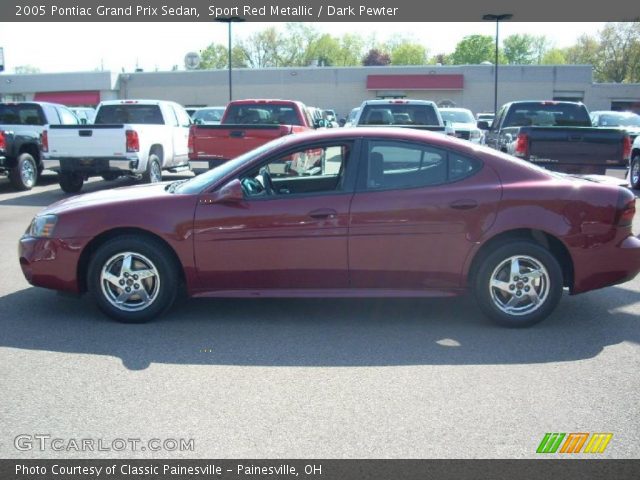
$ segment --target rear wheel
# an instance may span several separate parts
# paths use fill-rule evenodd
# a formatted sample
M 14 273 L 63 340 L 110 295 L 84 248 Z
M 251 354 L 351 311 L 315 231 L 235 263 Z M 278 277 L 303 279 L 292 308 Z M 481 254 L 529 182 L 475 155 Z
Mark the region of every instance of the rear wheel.
M 84 178 L 81 174 L 73 172 L 72 173 L 62 172 L 58 174 L 58 179 L 60 187 L 65 193 L 78 193 L 82 188 L 84 182 Z
M 559 263 L 551 253 L 536 243 L 522 240 L 515 240 L 497 247 L 482 260 L 475 279 L 475 295 L 481 310 L 498 324 L 509 327 L 523 327 L 530 326 L 543 320 L 554 310 L 562 295 L 563 287 L 563 277 Z
M 38 168 L 33 156 L 28 153 L 23 153 L 18 156 L 16 164 L 9 172 L 9 178 L 12 185 L 18 190 L 31 190 L 36 183 L 38 176 Z
M 167 249 L 160 242 L 143 236 L 127 235 L 112 240 L 100 247 L 90 262 L 87 276 L 89 289 L 101 310 L 109 316 L 121 322 L 130 323 L 141 323 L 149 321 L 166 311 L 174 302 L 178 288 L 177 269 Z
M 636 189 L 640 189 L 640 154 L 635 154 L 630 163 L 629 176 L 629 183 L 631 188 Z
M 147 164 L 147 168 L 142 175 L 142 183 L 157 183 L 162 181 L 162 172 L 159 157 L 155 154 L 150 154 L 148 160 Z

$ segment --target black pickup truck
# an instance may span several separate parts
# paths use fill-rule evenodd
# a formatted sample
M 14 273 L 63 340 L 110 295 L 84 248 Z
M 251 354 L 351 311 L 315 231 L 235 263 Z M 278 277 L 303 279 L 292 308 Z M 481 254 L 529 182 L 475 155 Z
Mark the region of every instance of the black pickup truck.
M 484 122 L 478 122 L 478 128 L 487 130 L 485 134 L 485 141 L 488 146 L 513 155 L 553 171 L 572 174 L 605 174 L 606 170 L 614 168 L 627 169 L 631 150 L 630 136 L 624 130 L 617 128 L 593 128 L 587 108 L 581 103 L 554 101 L 519 101 L 508 103 L 501 107 L 491 126 Z
M 46 125 L 73 124 L 79 124 L 77 117 L 66 106 L 42 102 L 21 102 L 17 103 L 0 103 L 0 174 L 8 175 L 10 182 L 16 190 L 30 190 L 36 183 L 39 176 L 43 169 L 39 145 L 41 135 Z

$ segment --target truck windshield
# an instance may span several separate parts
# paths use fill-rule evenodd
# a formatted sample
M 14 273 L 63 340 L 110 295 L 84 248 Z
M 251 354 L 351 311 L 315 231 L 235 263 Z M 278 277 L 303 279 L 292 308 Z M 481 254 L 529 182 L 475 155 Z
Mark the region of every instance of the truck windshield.
M 164 123 L 161 111 L 158 105 L 121 104 L 115 105 L 104 105 L 99 107 L 94 123 L 95 125 L 106 124 L 121 124 L 125 123 L 136 124 L 151 124 L 162 125 Z
M 434 108 L 428 105 L 402 104 L 390 104 L 370 105 L 366 105 L 360 117 L 359 125 L 412 125 L 437 126 L 441 125 L 436 112 Z
M 0 124 L 7 125 L 43 125 L 46 123 L 40 106 L 33 104 L 0 104 Z
M 276 148 L 282 144 L 288 137 L 279 137 L 257 148 L 235 158 L 213 169 L 199 175 L 177 186 L 175 190 L 176 193 L 196 194 L 202 191 L 209 186 L 217 182 L 238 168 L 243 164 Z
M 453 123 L 476 123 L 471 112 L 464 110 L 449 110 L 441 109 L 440 112 L 443 120 L 449 121 Z
M 585 107 L 581 104 L 550 102 L 531 102 L 529 103 L 519 103 L 511 107 L 504 122 L 503 127 L 540 126 L 562 126 L 591 127 L 591 122 L 588 113 Z
M 599 123 L 598 121 L 599 126 L 612 126 L 635 127 L 640 127 L 640 115 L 634 114 L 629 114 L 622 113 L 618 114 L 605 114 L 600 116 Z
M 259 103 L 257 104 L 233 104 L 228 106 L 224 120 L 224 124 L 235 124 L 294 125 L 298 126 L 303 125 L 294 106 L 283 104 L 275 104 Z

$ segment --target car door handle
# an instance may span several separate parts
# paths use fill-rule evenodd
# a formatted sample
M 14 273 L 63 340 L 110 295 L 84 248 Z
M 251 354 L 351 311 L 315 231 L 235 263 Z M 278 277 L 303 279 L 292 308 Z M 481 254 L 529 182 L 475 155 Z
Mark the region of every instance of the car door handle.
M 326 208 L 323 208 L 315 210 L 309 212 L 308 216 L 315 219 L 320 219 L 333 218 L 337 215 L 337 211 L 333 209 Z
M 463 200 L 458 200 L 451 203 L 450 204 L 449 206 L 454 209 L 461 210 L 467 210 L 475 208 L 479 205 L 478 204 L 475 200 L 465 199 L 461 199 Z

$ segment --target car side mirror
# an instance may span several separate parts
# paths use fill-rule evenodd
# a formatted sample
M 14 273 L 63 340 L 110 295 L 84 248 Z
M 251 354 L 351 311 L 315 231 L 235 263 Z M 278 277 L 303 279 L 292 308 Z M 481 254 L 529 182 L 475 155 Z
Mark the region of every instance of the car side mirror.
M 340 118 L 338 122 L 340 126 L 340 127 L 344 127 L 344 126 L 346 123 L 346 119 L 344 118 Z
M 322 128 L 326 126 L 325 121 L 324 119 L 319 119 L 314 121 L 314 126 L 317 130 L 317 128 Z
M 489 123 L 486 121 L 482 120 L 477 122 L 477 127 L 482 130 L 489 130 L 490 128 Z
M 83 125 L 87 124 L 87 119 L 83 118 L 81 119 L 80 120 L 80 124 L 84 124 Z
M 234 179 L 229 182 L 222 187 L 217 193 L 217 195 L 214 200 L 214 203 L 238 203 L 244 201 L 244 194 L 243 190 L 242 185 L 239 179 Z

